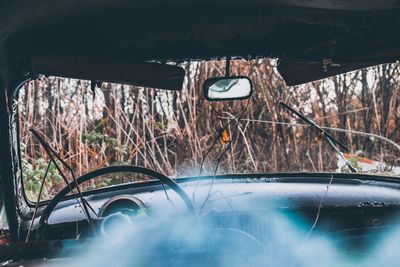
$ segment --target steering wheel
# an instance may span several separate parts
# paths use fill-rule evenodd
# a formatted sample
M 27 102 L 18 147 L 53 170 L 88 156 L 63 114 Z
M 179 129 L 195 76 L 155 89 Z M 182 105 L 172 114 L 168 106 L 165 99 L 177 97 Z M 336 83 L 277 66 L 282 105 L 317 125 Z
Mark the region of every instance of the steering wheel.
M 39 236 L 43 235 L 48 225 L 47 221 L 57 204 L 65 198 L 65 196 L 78 186 L 83 183 L 90 180 L 103 175 L 112 173 L 123 172 L 129 172 L 143 174 L 150 177 L 154 178 L 166 184 L 179 195 L 186 205 L 188 210 L 192 213 L 196 215 L 195 209 L 189 197 L 186 193 L 175 181 L 168 177 L 160 173 L 153 170 L 142 167 L 130 165 L 121 165 L 119 166 L 111 166 L 98 169 L 85 174 L 81 176 L 76 179 L 76 184 L 74 181 L 65 187 L 58 193 L 54 197 L 47 205 L 43 211 L 41 217 L 39 221 L 39 225 L 38 230 Z

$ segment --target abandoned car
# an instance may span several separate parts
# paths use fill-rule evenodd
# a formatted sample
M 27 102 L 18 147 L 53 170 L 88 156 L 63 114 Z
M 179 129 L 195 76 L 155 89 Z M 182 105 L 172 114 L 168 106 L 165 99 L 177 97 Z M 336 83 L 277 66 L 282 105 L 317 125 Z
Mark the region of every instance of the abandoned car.
M 0 193 L 0 257 L 3 266 L 259 266 L 399 266 L 400 230 L 400 104 L 399 30 L 400 22 L 400 1 L 321 0 L 315 1 L 269 0 L 129 1 L 125 0 L 69 1 L 36 1 L 14 0 L 0 3 Z

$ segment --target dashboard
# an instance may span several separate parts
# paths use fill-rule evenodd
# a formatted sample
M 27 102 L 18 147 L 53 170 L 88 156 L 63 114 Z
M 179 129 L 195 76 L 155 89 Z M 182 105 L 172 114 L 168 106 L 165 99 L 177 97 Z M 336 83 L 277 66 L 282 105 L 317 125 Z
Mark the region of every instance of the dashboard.
M 258 178 L 234 178 L 224 177 L 213 182 L 211 197 L 204 203 L 210 188 L 210 179 L 204 179 L 200 181 L 189 179 L 178 181 L 183 190 L 192 198 L 197 211 L 196 215 L 190 214 L 181 198 L 172 190 L 165 188 L 157 182 L 116 186 L 85 194 L 85 199 L 93 209 L 91 213 L 95 222 L 97 237 L 109 237 L 122 232 L 129 232 L 134 228 L 133 240 L 140 240 L 141 235 L 146 242 L 156 233 L 161 239 L 160 244 L 172 243 L 169 247 L 176 247 L 175 252 L 191 246 L 180 239 L 185 240 L 195 232 L 204 232 L 203 236 L 208 236 L 207 241 L 201 245 L 202 249 L 214 251 L 233 244 L 244 244 L 253 251 L 265 249 L 269 254 L 274 255 L 308 241 L 328 243 L 335 247 L 335 251 L 353 257 L 362 257 L 371 253 L 377 240 L 384 241 L 389 232 L 400 229 L 400 192 L 397 184 L 377 181 L 335 178 L 330 184 L 330 179 L 318 177 L 304 179 Z M 50 240 L 60 240 L 94 238 L 93 234 L 85 219 L 82 209 L 75 199 L 68 199 L 59 203 L 49 218 L 45 239 Z M 143 250 L 143 241 L 139 247 Z M 240 246 L 240 251 L 246 250 Z

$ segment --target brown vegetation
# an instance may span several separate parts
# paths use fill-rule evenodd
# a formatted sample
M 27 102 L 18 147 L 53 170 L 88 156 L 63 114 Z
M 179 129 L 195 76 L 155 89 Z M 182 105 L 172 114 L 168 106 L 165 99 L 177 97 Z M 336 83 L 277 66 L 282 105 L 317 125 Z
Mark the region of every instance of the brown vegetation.
M 208 102 L 202 95 L 202 84 L 207 77 L 224 76 L 224 62 L 217 61 L 185 63 L 186 76 L 183 91 L 176 92 L 105 83 L 93 93 L 90 88 L 90 82 L 51 77 L 28 82 L 23 88 L 18 99 L 21 149 L 25 185 L 30 199 L 37 192 L 39 181 L 48 161 L 48 157 L 28 130 L 34 126 L 75 170 L 77 176 L 94 169 L 113 164 L 129 164 L 145 166 L 173 177 L 198 175 L 202 158 L 217 136 L 222 126 L 231 118 L 239 114 L 248 106 L 236 132 L 233 123 L 227 128 L 233 139 L 232 146 L 222 158 L 219 173 L 310 171 L 335 171 L 337 167 L 337 155 L 326 143 L 317 141 L 314 131 L 307 127 L 281 125 L 270 122 L 282 122 L 301 123 L 279 107 L 278 102 L 282 100 L 308 115 L 321 125 L 375 133 L 386 137 L 396 142 L 400 142 L 400 126 L 399 66 L 395 64 L 378 66 L 295 87 L 287 87 L 276 70 L 275 61 L 262 59 L 247 61 L 234 61 L 231 65 L 231 74 L 250 75 L 254 85 L 254 94 L 250 100 L 222 102 Z M 332 132 L 335 136 L 350 147 L 352 152 L 362 151 L 362 156 L 399 165 L 399 152 L 391 145 L 358 135 Z M 213 173 L 216 161 L 225 145 L 219 142 L 205 161 L 203 174 Z M 64 184 L 53 167 L 46 188 L 47 196 L 56 193 Z M 126 177 L 122 175 L 90 183 L 92 187 L 127 181 Z

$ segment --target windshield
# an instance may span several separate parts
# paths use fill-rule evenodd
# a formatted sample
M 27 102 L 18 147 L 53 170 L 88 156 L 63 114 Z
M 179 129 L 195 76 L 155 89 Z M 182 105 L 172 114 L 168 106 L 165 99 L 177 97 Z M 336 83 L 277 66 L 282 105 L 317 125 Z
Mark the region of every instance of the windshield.
M 35 201 L 40 188 L 40 181 L 46 170 L 50 158 L 29 130 L 33 128 L 47 141 L 72 168 L 77 176 L 105 166 L 125 164 L 144 166 L 175 178 L 179 177 L 233 173 L 314 172 L 350 172 L 344 160 L 349 161 L 359 173 L 400 175 L 399 149 L 396 145 L 400 139 L 400 132 L 397 126 L 400 121 L 399 88 L 400 67 L 395 64 L 377 66 L 294 87 L 287 87 L 276 69 L 276 61 L 267 59 L 248 60 L 235 60 L 231 62 L 231 75 L 249 76 L 253 85 L 253 96 L 247 100 L 208 102 L 202 94 L 203 81 L 208 78 L 225 76 L 225 63 L 221 61 L 194 62 L 181 64 L 186 72 L 182 92 L 107 83 L 97 84 L 95 89 L 89 81 L 55 77 L 40 77 L 24 85 L 17 94 L 20 154 L 25 192 L 29 200 Z M 279 101 L 283 101 L 321 126 L 329 127 L 326 131 L 350 149 L 341 156 L 313 129 L 279 105 Z M 42 200 L 50 198 L 66 185 L 54 165 L 50 165 Z M 142 177 L 119 174 L 108 176 L 85 185 L 85 190 L 145 179 Z

